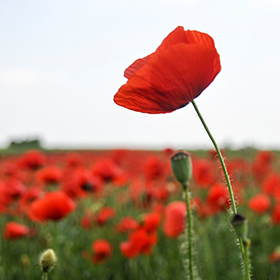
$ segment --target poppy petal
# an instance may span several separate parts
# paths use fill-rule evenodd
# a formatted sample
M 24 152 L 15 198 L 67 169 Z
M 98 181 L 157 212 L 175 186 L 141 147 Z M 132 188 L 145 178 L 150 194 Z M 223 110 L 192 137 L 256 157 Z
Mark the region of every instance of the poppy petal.
M 171 112 L 185 106 L 195 98 L 200 95 L 203 90 L 211 83 L 219 72 L 221 68 L 217 51 L 204 45 L 194 44 L 187 44 L 181 43 L 171 47 L 167 50 L 154 53 L 147 63 L 141 68 L 128 80 L 126 84 L 121 87 L 114 97 L 114 101 L 119 105 L 132 110 L 141 112 L 154 114 Z
M 138 59 L 135 61 L 125 70 L 124 75 L 127 79 L 129 79 L 141 68 L 148 62 L 152 55 L 152 54 L 149 55 L 143 58 Z
M 215 49 L 215 46 L 214 41 L 210 35 L 198 31 L 188 30 L 186 32 L 182 26 L 179 26 L 174 30 L 166 37 L 158 48 L 157 51 L 163 51 L 169 49 L 171 46 L 182 43 L 187 44 L 195 44 L 204 45 L 211 48 Z

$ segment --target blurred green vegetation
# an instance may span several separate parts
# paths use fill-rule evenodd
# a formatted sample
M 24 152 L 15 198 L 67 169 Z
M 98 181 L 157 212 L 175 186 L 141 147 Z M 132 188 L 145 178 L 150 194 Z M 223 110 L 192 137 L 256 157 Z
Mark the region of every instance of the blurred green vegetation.
M 158 231 L 158 242 L 150 256 L 141 255 L 133 259 L 127 259 L 120 253 L 119 244 L 127 239 L 127 235 L 116 233 L 112 227 L 122 218 L 126 216 L 136 217 L 148 210 L 140 210 L 131 202 L 120 204 L 118 198 L 127 196 L 128 187 L 114 188 L 108 183 L 108 195 L 102 198 L 102 204 L 116 208 L 118 214 L 116 218 L 102 226 L 95 226 L 88 230 L 81 227 L 80 221 L 87 209 L 101 202 L 94 196 L 77 201 L 77 210 L 65 219 L 58 222 L 41 223 L 33 223 L 24 216 L 18 216 L 0 215 L 0 224 L 1 234 L 6 223 L 11 220 L 25 224 L 36 231 L 35 236 L 9 242 L 0 236 L 0 280 L 41 279 L 42 274 L 38 262 L 39 255 L 42 251 L 49 248 L 54 249 L 58 256 L 58 262 L 55 269 L 49 275 L 49 280 L 78 279 L 117 280 L 178 280 L 187 279 L 187 238 L 185 233 L 179 239 L 172 239 L 165 236 L 161 227 Z M 229 213 L 221 212 L 215 215 L 203 218 L 194 213 L 194 229 L 195 255 L 198 279 L 209 280 L 238 280 L 242 278 L 240 251 L 236 244 L 237 240 L 235 234 L 231 228 L 230 223 Z M 269 256 L 274 249 L 280 245 L 280 226 L 271 224 L 270 214 L 258 215 L 249 210 L 246 204 L 241 204 L 238 211 L 249 219 L 249 237 L 251 241 L 251 256 L 253 280 L 280 280 L 280 263 L 269 263 Z M 102 264 L 94 264 L 91 260 L 92 251 L 91 246 L 93 241 L 100 238 L 105 238 L 113 244 L 113 258 Z M 258 151 L 249 147 L 237 151 L 226 149 L 227 158 L 241 157 L 250 162 Z M 6 154 L 26 151 L 28 143 L 12 144 L 2 153 Z M 207 157 L 209 151 L 201 150 L 191 151 L 196 157 Z M 249 198 L 252 193 L 256 193 L 256 189 L 248 185 L 246 192 Z M 180 192 L 170 198 L 170 200 L 182 200 L 182 193 Z M 30 141 L 34 144 L 41 147 L 40 143 Z

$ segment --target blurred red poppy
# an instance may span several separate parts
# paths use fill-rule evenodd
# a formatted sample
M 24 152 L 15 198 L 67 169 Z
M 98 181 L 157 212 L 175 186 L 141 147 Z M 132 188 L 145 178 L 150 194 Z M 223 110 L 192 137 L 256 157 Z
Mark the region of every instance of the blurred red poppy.
M 118 165 L 112 160 L 110 159 L 103 159 L 94 163 L 92 167 L 92 174 L 97 177 L 98 177 L 104 181 L 107 182 L 113 181 L 115 179 L 119 176 L 122 175 L 122 172 Z
M 157 236 L 156 232 L 150 233 L 143 229 L 139 229 L 130 234 L 129 239 L 130 240 L 121 243 L 120 245 L 120 249 L 123 255 L 128 258 L 133 258 L 137 256 L 142 253 L 147 255 L 151 254 L 153 246 L 157 243 Z
M 214 79 L 221 69 L 219 55 L 216 50 L 213 39 L 207 34 L 196 31 L 184 30 L 183 26 L 179 26 L 166 37 L 156 51 L 144 58 L 136 60 L 130 67 L 125 70 L 125 77 L 129 79 L 126 84 L 121 87 L 114 97 L 115 103 L 128 109 L 140 112 L 154 114 L 171 112 L 185 106 L 200 94 Z
M 280 204 L 276 204 L 273 210 L 272 215 L 272 221 L 274 225 L 279 225 L 280 223 Z
M 80 167 L 73 169 L 69 169 L 67 174 L 63 180 L 61 189 L 70 197 L 73 199 L 84 197 L 86 197 L 89 193 L 93 192 L 96 194 L 101 192 L 102 190 L 103 183 L 101 179 L 97 177 L 92 175 L 90 171 L 82 167 Z
M 58 167 L 54 165 L 45 167 L 40 170 L 36 173 L 37 180 L 42 183 L 47 184 L 55 184 L 59 183 L 62 179 L 63 178 L 63 174 L 62 170 Z
M 256 195 L 249 200 L 249 208 L 253 210 L 255 212 L 259 214 L 261 214 L 266 213 L 269 209 L 271 205 L 271 201 L 268 195 L 262 193 Z
M 7 223 L 4 229 L 4 238 L 8 240 L 14 240 L 22 238 L 28 236 L 30 232 L 30 230 L 27 226 L 14 222 L 11 222 Z
M 112 247 L 110 243 L 107 240 L 103 239 L 97 239 L 99 240 L 94 241 L 92 245 L 92 249 L 94 253 L 93 258 L 93 262 L 98 263 L 102 263 L 110 258 L 112 254 Z
M 278 262 L 279 264 L 280 260 L 280 247 L 276 247 L 273 252 L 269 255 L 269 262 L 272 263 Z
M 207 198 L 207 202 L 213 212 L 213 214 L 220 211 L 221 210 L 225 210 L 229 207 L 230 203 L 230 198 L 228 189 L 223 185 L 219 183 L 214 183 L 209 190 Z
M 93 221 L 93 216 L 94 218 L 92 211 L 90 210 L 88 211 L 87 211 L 83 217 L 81 219 L 80 223 L 83 228 L 87 230 L 88 230 L 92 227 Z
M 273 171 L 267 173 L 262 183 L 261 189 L 262 187 L 262 191 L 270 195 L 274 196 L 278 196 L 280 191 L 279 192 L 280 186 L 280 178 L 279 174 Z
M 186 222 L 186 204 L 183 202 L 179 201 L 175 201 L 170 203 L 166 206 L 165 212 L 163 230 L 165 234 L 169 237 L 175 238 L 179 236 L 184 231 Z
M 64 192 L 60 191 L 53 191 L 46 194 L 43 198 L 37 199 L 31 203 L 29 210 L 29 216 L 31 220 L 36 221 L 47 221 L 51 220 L 56 221 L 61 219 L 65 217 L 69 214 L 74 210 L 76 206 L 72 199 L 67 196 Z
M 274 156 L 273 152 L 267 151 L 258 151 L 252 164 L 252 172 L 257 182 L 262 182 L 265 178 L 268 173 L 272 171 L 272 167 L 274 158 Z
M 45 164 L 46 161 L 46 157 L 41 151 L 37 150 L 31 150 L 23 154 L 19 159 L 19 166 L 22 167 L 29 168 L 33 170 L 37 169 L 41 167 Z
M 161 217 L 159 213 L 149 213 L 145 215 L 144 220 L 142 227 L 144 229 L 148 232 L 154 232 L 158 229 L 159 225 L 160 227 Z
M 128 216 L 129 217 L 124 217 L 116 226 L 116 231 L 122 233 L 126 233 L 135 230 L 139 227 L 139 223 L 134 219 L 133 218 Z
M 66 164 L 67 167 L 69 168 L 78 167 L 76 166 L 81 166 L 83 163 L 83 159 L 82 155 L 77 152 L 69 152 L 66 156 L 65 160 Z
M 20 198 L 26 191 L 27 190 L 25 186 L 18 180 L 11 177 L 5 182 L 0 182 L 0 201 L 3 205 L 11 203 L 15 201 L 16 200 L 20 199 Z
M 143 169 L 145 176 L 148 181 L 151 180 L 156 180 L 164 178 L 166 175 L 167 168 L 166 163 L 166 161 L 162 161 L 158 156 L 154 155 L 151 156 L 147 158 L 147 159 L 143 164 Z
M 206 159 L 196 159 L 192 161 L 193 163 L 193 177 L 196 182 L 197 183 L 199 188 L 208 188 L 211 183 L 215 180 L 214 166 L 212 162 Z
M 104 207 L 102 208 L 101 208 L 94 218 L 95 223 L 101 226 L 108 222 L 109 220 L 116 216 L 116 210 L 114 208 L 110 207 Z

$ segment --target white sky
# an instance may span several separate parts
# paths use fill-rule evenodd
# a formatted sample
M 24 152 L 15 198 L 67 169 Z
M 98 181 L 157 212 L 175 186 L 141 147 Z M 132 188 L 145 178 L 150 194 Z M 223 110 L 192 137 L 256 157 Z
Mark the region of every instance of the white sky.
M 166 36 L 180 24 L 186 29 L 196 30 L 207 33 L 213 37 L 221 58 L 222 70 L 213 83 L 195 100 L 220 146 L 229 145 L 234 148 L 252 145 L 263 149 L 280 148 L 280 30 L 280 1 L 266 0 L 238 0 L 232 1 L 214 0 L 87 0 L 10 1 L 0 0 L 0 147 L 5 147 L 12 140 L 40 137 L 45 147 L 74 148 L 185 148 L 208 148 L 212 146 L 191 104 L 170 114 L 152 115 L 134 112 L 118 106 L 113 101 L 113 96 L 126 81 L 123 75 L 124 70 L 136 59 L 147 55 L 154 51 Z

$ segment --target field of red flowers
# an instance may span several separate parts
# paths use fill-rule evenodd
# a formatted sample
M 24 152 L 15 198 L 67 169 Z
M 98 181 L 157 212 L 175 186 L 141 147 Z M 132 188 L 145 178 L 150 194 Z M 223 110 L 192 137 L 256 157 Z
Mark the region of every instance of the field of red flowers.
M 21 154 L 2 156 L 0 160 L 0 280 L 32 279 L 40 279 L 42 273 L 38 261 L 40 253 L 51 247 L 57 254 L 57 263 L 54 269 L 49 275 L 49 279 L 102 279 L 119 280 L 142 279 L 175 280 L 187 279 L 186 211 L 186 207 L 182 197 L 183 190 L 172 174 L 170 159 L 173 154 L 171 149 L 160 151 L 147 151 L 125 150 L 51 152 L 31 150 Z M 239 211 L 247 217 L 249 222 L 249 237 L 251 241 L 251 258 L 253 279 L 280 279 L 280 156 L 274 151 L 258 151 L 246 153 L 246 149 L 241 153 L 223 151 L 233 186 Z M 229 196 L 215 151 L 207 151 L 199 153 L 194 151 L 191 155 L 193 170 L 193 175 L 190 185 L 194 230 L 195 262 L 199 279 L 242 279 L 242 271 L 240 267 L 240 252 L 236 245 L 236 234 L 231 228 L 229 216 Z

